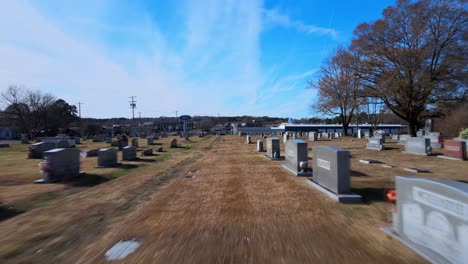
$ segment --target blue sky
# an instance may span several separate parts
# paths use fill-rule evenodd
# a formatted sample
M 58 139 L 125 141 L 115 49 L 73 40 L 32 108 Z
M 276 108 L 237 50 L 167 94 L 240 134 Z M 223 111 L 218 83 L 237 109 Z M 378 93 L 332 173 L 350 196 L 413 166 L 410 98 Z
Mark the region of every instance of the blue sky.
M 82 117 L 131 117 L 128 101 L 131 95 L 137 96 L 137 111 L 144 116 L 174 116 L 177 110 L 179 114 L 202 115 L 242 115 L 290 117 L 296 118 L 318 116 L 309 109 L 316 99 L 314 90 L 306 89 L 307 81 L 316 78 L 318 69 L 330 50 L 341 44 L 349 43 L 354 29 L 361 22 L 369 22 L 379 18 L 383 9 L 395 2 L 386 0 L 324 1 L 309 0 L 295 1 L 221 0 L 141 1 L 106 0 L 54 1 L 39 0 L 34 1 L 6 0 L 0 2 L 0 92 L 13 84 L 52 93 L 72 104 L 83 102 Z

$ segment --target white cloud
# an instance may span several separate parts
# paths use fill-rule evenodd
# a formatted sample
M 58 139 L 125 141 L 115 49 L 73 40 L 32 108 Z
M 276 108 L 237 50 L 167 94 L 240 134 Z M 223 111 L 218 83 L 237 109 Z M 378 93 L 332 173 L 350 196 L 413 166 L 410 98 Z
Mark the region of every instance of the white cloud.
M 301 21 L 292 19 L 287 15 L 283 13 L 277 9 L 264 9 L 263 12 L 265 18 L 267 22 L 281 26 L 287 28 L 291 28 L 303 33 L 310 34 L 330 36 L 331 38 L 336 39 L 338 38 L 338 33 L 335 29 L 326 27 L 316 26 L 318 25 L 306 24 Z

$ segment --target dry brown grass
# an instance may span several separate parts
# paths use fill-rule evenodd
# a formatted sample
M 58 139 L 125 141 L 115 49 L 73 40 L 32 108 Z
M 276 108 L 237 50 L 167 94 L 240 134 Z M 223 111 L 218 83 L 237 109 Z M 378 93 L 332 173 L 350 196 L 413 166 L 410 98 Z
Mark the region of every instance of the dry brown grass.
M 383 189 L 394 187 L 394 176 L 410 174 L 403 171 L 403 167 L 417 167 L 430 170 L 423 176 L 462 180 L 466 180 L 467 163 L 401 153 L 401 147 L 395 144 L 388 144 L 392 149 L 380 152 L 364 149 L 365 140 L 336 139 L 332 142 L 326 141 L 313 142 L 310 146 L 333 144 L 348 148 L 352 155 L 352 190 L 368 197 L 367 203 L 356 205 L 344 205 L 336 203 L 310 186 L 306 178 L 293 176 L 280 166 L 281 162 L 266 160 L 261 153 L 256 153 L 254 144 L 246 145 L 236 136 L 213 137 L 194 145 L 190 151 L 177 151 L 163 162 L 148 163 L 143 167 L 130 171 L 121 177 L 59 200 L 53 204 L 36 209 L 0 223 L 0 261 L 11 263 L 26 262 L 44 263 L 57 262 L 97 263 L 105 262 L 104 253 L 117 241 L 128 238 L 138 238 L 142 243 L 136 252 L 124 259 L 122 263 L 405 263 L 426 263 L 423 259 L 397 241 L 380 231 L 379 227 L 390 224 L 391 205 L 383 200 Z M 382 168 L 379 164 L 367 165 L 357 162 L 362 158 L 370 158 L 396 166 L 390 169 Z M 185 177 L 198 169 L 193 179 Z

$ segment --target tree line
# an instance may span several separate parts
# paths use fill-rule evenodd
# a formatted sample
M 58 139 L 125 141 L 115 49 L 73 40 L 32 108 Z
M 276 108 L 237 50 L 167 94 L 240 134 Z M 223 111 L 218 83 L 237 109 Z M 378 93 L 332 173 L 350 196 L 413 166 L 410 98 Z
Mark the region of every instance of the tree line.
M 4 110 L 0 114 L 3 124 L 14 126 L 22 133 L 28 135 L 30 139 L 40 135 L 42 136 L 55 135 L 62 129 L 63 130 L 69 126 L 70 124 L 78 119 L 76 106 L 68 104 L 65 100 L 56 98 L 55 96 L 49 93 L 44 93 L 38 90 L 36 91 L 22 87 L 12 85 L 5 91 L 1 93 L 1 100 L 6 106 Z
M 468 37 L 466 3 L 462 0 L 422 0 L 418 1 L 398 0 L 396 4 L 385 9 L 381 18 L 374 22 L 359 24 L 355 30 L 351 43 L 335 48 L 321 66 L 317 81 L 309 81 L 309 87 L 317 90 L 318 94 L 314 109 L 328 115 L 338 115 L 345 132 L 353 118 L 364 108 L 373 108 L 373 112 L 390 112 L 407 123 L 410 134 L 414 135 L 426 117 L 440 117 L 448 114 L 461 102 L 467 102 L 467 56 L 466 41 Z

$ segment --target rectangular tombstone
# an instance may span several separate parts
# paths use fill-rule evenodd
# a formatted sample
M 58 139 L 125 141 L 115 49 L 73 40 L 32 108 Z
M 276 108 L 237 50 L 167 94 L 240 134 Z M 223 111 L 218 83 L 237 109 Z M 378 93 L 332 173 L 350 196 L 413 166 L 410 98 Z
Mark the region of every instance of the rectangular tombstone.
M 350 193 L 350 164 L 349 151 L 348 151 L 337 146 L 321 146 L 313 148 L 313 177 L 315 182 L 336 194 L 345 194 Z
M 105 140 L 105 135 L 97 135 L 93 137 L 93 142 L 104 142 Z
M 411 135 L 407 134 L 403 134 L 399 135 L 399 144 L 403 145 L 407 145 L 406 144 L 407 139 L 412 137 Z
M 138 148 L 139 144 L 138 143 L 138 138 L 133 138 L 132 141 L 132 146 Z
M 107 149 L 100 149 L 98 152 L 98 162 L 97 167 L 114 167 L 118 165 L 117 158 L 117 152 L 115 149 L 109 148 Z
M 413 154 L 426 155 L 431 154 L 432 150 L 431 146 L 430 145 L 430 141 L 428 138 L 412 137 L 407 139 L 405 146 L 405 152 Z
M 358 203 L 362 201 L 362 197 L 359 195 L 351 193 L 350 170 L 351 167 L 349 151 L 348 151 L 337 146 L 320 146 L 312 149 L 313 157 L 313 177 L 311 185 L 320 191 L 326 194 L 333 199 L 339 202 L 346 203 Z
M 287 143 L 285 142 L 290 139 L 290 137 L 288 133 L 285 133 L 283 136 L 283 143 Z
M 321 137 L 321 138 L 328 139 L 329 139 L 329 133 L 325 132 L 322 132 Z
M 455 140 L 445 140 L 444 143 L 444 155 L 450 157 L 458 159 L 467 159 L 466 150 L 466 143 L 465 141 Z
M 399 140 L 399 135 L 397 134 L 393 135 L 392 136 L 392 140 Z
M 64 177 L 74 177 L 79 176 L 80 172 L 80 150 L 72 148 L 57 148 L 43 152 L 44 158 L 42 165 L 42 173 L 43 179 L 37 180 L 36 179 L 35 183 L 40 183 L 55 182 L 63 180 Z
M 248 135 L 246 137 L 246 144 L 251 144 L 252 142 L 251 141 L 251 137 L 252 136 Z
M 378 150 L 383 150 L 384 148 L 383 144 L 382 139 L 381 137 L 376 137 L 372 138 L 369 138 L 368 140 L 367 147 L 365 148 L 369 149 Z
M 125 146 L 127 147 L 123 147 L 122 152 L 122 160 L 124 160 L 128 161 L 135 160 L 137 157 L 137 151 L 136 147 L 130 146 Z
M 293 173 L 298 176 L 312 176 L 308 169 L 307 165 L 308 161 L 308 145 L 306 141 L 299 139 L 294 139 L 286 141 L 285 152 L 286 152 L 285 157 L 285 162 L 281 165 Z
M 33 144 L 29 147 L 28 159 L 29 158 L 34 159 L 38 159 L 43 158 L 43 153 L 46 151 L 56 148 L 56 144 L 52 142 L 41 142 Z
M 105 140 L 106 143 L 112 144 L 112 137 L 106 137 Z
M 75 147 L 76 143 L 76 139 L 72 138 L 74 139 L 67 139 L 68 141 L 68 146 L 71 147 Z
M 309 141 L 317 141 L 317 133 L 315 132 L 310 132 L 309 135 Z
M 88 150 L 86 153 L 86 157 L 96 157 L 98 154 L 99 149 L 90 149 L 92 150 Z
M 261 152 L 265 151 L 263 149 L 263 141 L 261 140 L 257 140 L 257 152 Z
M 386 143 L 385 140 L 385 134 L 381 133 L 375 133 L 374 136 L 376 138 L 381 138 L 382 140 L 382 144 Z
M 431 147 L 434 148 L 440 148 L 443 146 L 439 143 L 441 140 L 440 133 L 436 133 L 432 132 L 433 133 L 424 136 L 425 138 L 429 138 Z
M 365 138 L 369 138 L 370 136 L 370 132 L 365 132 L 364 135 Z
M 267 138 L 266 142 L 266 156 L 271 159 L 275 159 L 280 157 L 280 143 L 279 138 L 275 137 L 270 137 L 272 138 Z M 275 157 L 275 153 L 277 153 L 277 157 Z
M 418 130 L 416 135 L 418 136 L 416 137 L 423 137 L 425 135 L 425 131 L 423 130 Z
M 152 137 L 147 137 L 147 145 L 153 145 L 154 143 L 154 138 Z
M 336 132 L 334 134 L 335 139 L 336 138 L 340 137 L 340 133 Z
M 358 139 L 362 138 L 362 134 L 363 136 L 362 131 L 361 129 L 358 129 L 357 138 L 360 138 Z
M 58 140 L 54 143 L 56 144 L 56 148 L 66 148 L 70 147 L 69 145 L 69 141 L 67 140 Z
M 415 249 L 425 257 L 432 263 L 454 263 L 458 264 L 467 263 L 468 257 L 468 184 L 462 182 L 439 179 L 433 179 L 417 177 L 403 176 L 396 176 L 397 210 L 393 214 L 393 232 L 401 241 Z

